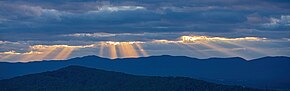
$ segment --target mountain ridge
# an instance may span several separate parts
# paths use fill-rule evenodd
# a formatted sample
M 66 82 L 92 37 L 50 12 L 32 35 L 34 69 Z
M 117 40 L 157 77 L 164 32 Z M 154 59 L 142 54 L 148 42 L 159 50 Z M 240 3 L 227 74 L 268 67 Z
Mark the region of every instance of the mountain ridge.
M 261 59 L 270 58 L 290 58 L 290 57 L 286 56 L 266 56 L 262 57 L 249 60 L 247 60 L 241 57 L 217 57 L 203 58 L 199 58 L 184 56 L 178 56 L 166 55 L 152 56 L 144 57 L 128 58 L 119 58 L 113 59 L 102 57 L 101 57 L 94 55 L 86 55 L 88 56 L 78 57 L 68 59 L 60 60 L 38 60 L 26 62 L 5 62 L 1 61 L 3 62 L 0 61 L 0 63 L 28 63 L 37 62 L 56 61 L 65 61 L 75 59 L 85 58 L 90 57 L 103 59 L 108 60 L 115 60 L 113 61 L 118 60 L 131 59 L 146 58 L 164 57 L 181 57 L 193 59 L 204 60 L 219 59 L 238 59 L 242 61 L 253 61 Z

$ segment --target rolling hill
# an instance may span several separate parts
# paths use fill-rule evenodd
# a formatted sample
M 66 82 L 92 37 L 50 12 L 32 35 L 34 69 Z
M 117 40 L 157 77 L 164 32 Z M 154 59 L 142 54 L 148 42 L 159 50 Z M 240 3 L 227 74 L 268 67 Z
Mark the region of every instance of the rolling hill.
M 68 67 L 62 68 L 58 70 L 34 74 L 27 75 L 4 80 L 0 80 L 0 90 L 3 91 L 260 91 L 259 89 L 255 89 L 238 86 L 232 86 L 216 84 L 200 80 L 193 79 L 184 77 L 168 77 L 146 76 L 139 76 L 126 74 L 118 72 L 107 71 L 90 68 L 83 67 L 79 66 L 70 66 Z

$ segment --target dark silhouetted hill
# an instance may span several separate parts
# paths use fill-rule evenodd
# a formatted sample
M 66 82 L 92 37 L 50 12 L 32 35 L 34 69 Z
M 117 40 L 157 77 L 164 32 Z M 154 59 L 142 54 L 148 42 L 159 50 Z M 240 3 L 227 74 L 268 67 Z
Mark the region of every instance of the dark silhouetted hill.
M 259 91 L 258 89 L 254 89 L 237 86 L 233 86 L 223 85 L 211 83 L 205 81 L 182 77 L 168 77 L 146 76 L 139 76 L 126 74 L 118 72 L 107 71 L 77 66 L 70 66 L 54 71 L 34 74 L 22 76 L 4 80 L 0 80 L 0 91 Z

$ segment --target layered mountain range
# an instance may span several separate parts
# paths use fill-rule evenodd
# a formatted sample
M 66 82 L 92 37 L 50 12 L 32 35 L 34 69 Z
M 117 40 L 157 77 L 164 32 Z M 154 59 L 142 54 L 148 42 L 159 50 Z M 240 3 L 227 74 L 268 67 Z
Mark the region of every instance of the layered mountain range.
M 55 70 L 72 65 L 101 69 L 101 70 L 114 71 L 126 73 L 135 75 L 152 76 L 175 76 L 187 77 L 195 79 L 203 80 L 216 83 L 228 85 L 237 85 L 256 88 L 267 89 L 290 89 L 290 57 L 276 56 L 278 57 L 265 57 L 252 60 L 246 60 L 242 58 L 237 57 L 229 58 L 217 58 L 201 59 L 193 58 L 182 56 L 174 56 L 164 55 L 162 56 L 156 56 L 135 58 L 113 59 L 109 59 L 103 58 L 96 56 L 89 56 L 74 58 L 66 60 L 46 60 L 33 62 L 23 63 L 16 63 L 0 62 L 0 79 L 7 79 L 12 78 L 18 76 Z

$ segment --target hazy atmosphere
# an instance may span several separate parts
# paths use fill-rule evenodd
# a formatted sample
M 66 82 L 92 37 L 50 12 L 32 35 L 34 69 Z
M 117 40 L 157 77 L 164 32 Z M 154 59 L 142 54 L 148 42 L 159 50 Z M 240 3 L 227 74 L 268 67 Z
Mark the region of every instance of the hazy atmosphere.
M 174 0 L 121 0 L 45 0 L 0 0 L 0 60 L 3 62 L 25 62 L 46 60 L 59 59 L 64 59 L 89 55 L 96 55 L 102 57 L 114 59 L 117 58 L 130 58 L 143 57 L 155 55 L 172 55 L 185 56 L 199 58 L 222 57 L 241 57 L 245 59 L 253 59 L 268 56 L 290 56 L 290 3 L 286 0 L 201 0 L 182 0 L 178 1 Z

